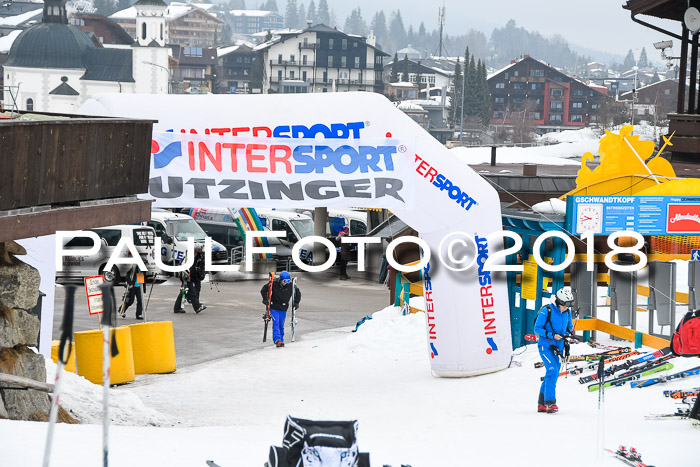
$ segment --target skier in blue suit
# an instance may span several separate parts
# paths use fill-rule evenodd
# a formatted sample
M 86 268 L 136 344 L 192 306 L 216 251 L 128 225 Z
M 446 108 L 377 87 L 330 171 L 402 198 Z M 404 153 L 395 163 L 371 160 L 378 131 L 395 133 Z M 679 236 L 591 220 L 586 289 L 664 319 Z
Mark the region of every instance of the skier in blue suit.
M 538 412 L 547 413 L 556 413 L 558 409 L 556 402 L 556 386 L 561 366 L 560 357 L 564 354 L 565 342 L 564 338 L 574 332 L 570 307 L 574 304 L 574 297 L 570 288 L 565 287 L 555 293 L 555 303 L 546 305 L 539 311 L 533 331 L 538 335 L 538 349 L 546 370 L 545 377 L 540 389 L 538 404 Z

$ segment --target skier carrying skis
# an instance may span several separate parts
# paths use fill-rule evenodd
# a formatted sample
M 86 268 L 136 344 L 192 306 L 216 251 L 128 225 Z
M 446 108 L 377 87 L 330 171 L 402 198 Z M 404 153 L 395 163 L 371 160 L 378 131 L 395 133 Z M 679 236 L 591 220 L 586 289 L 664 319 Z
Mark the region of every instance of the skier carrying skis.
M 142 287 L 138 280 L 138 268 L 136 264 L 134 264 L 126 276 L 126 286 L 128 291 L 123 310 L 123 316 L 126 316 L 126 311 L 133 303 L 135 298 L 137 302 L 136 316 L 135 314 L 136 320 L 143 320 Z
M 570 308 L 575 300 L 570 287 L 564 287 L 555 293 L 555 303 L 546 305 L 539 311 L 533 331 L 539 336 L 538 343 L 538 349 L 546 370 L 545 377 L 540 389 L 538 404 L 538 412 L 545 413 L 556 413 L 558 409 L 556 402 L 556 387 L 561 365 L 559 357 L 564 354 L 565 338 L 573 332 L 573 326 Z
M 301 298 L 301 294 L 298 287 L 292 285 L 290 274 L 286 271 L 282 271 L 277 279 L 272 282 L 272 290 L 270 304 L 270 312 L 272 319 L 273 341 L 277 347 L 284 347 L 284 324 L 286 317 L 286 313 L 289 307 L 294 287 L 294 302 L 292 305 L 294 309 L 298 309 Z M 268 305 L 269 289 L 270 284 L 266 283 L 261 290 L 263 302 L 266 306 Z
M 199 313 L 208 307 L 202 304 L 199 299 L 201 288 L 201 282 L 206 276 L 204 253 L 201 245 L 196 245 L 194 249 L 195 253 L 195 258 L 193 263 L 189 270 L 181 273 L 182 275 L 181 280 L 186 283 L 187 292 L 186 299 L 193 307 L 195 313 Z M 178 289 L 178 295 L 174 307 L 174 313 L 186 313 L 182 305 L 182 292 Z

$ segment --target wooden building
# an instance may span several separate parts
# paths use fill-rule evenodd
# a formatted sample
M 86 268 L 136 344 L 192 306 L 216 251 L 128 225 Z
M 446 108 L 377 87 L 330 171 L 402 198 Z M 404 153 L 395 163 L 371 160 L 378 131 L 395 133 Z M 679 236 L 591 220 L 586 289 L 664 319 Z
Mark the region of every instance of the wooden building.
M 491 124 L 507 126 L 513 125 L 514 119 L 527 119 L 534 128 L 543 132 L 565 129 L 579 128 L 596 121 L 601 100 L 607 98 L 599 89 L 595 89 L 559 71 L 552 67 L 525 54 L 520 60 L 513 60 L 510 64 L 488 77 L 493 109 Z

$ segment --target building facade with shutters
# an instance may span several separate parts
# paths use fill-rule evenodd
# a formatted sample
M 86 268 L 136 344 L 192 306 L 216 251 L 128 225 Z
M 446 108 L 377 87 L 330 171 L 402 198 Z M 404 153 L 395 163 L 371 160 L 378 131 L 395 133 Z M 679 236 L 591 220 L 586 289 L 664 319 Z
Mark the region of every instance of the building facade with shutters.
M 262 55 L 265 71 L 264 75 L 263 92 L 268 93 L 339 92 L 346 91 L 360 91 L 383 92 L 383 61 L 388 55 L 376 47 L 375 37 L 366 38 L 348 34 L 320 23 L 302 31 L 294 31 L 282 34 L 277 38 L 256 48 Z

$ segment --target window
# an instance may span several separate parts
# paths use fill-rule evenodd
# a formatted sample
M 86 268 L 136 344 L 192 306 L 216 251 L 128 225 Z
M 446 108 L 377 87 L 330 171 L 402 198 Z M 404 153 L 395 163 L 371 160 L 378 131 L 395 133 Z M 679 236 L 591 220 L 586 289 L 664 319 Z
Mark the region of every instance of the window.
M 558 114 L 554 114 L 556 115 L 550 115 L 550 121 L 561 122 L 562 120 L 562 116 Z
M 328 67 L 332 67 L 333 65 L 333 56 L 328 56 L 328 61 L 327 65 Z
M 295 55 L 290 55 L 290 62 L 294 63 L 295 61 Z
M 334 47 L 334 40 L 333 38 L 329 38 L 329 49 L 333 49 Z
M 143 23 L 142 24 L 142 30 L 141 35 L 143 40 L 145 40 L 147 36 L 147 27 L 145 22 Z
M 344 68 L 345 67 L 347 66 L 346 60 L 346 56 L 341 56 L 341 64 L 340 66 Z
M 516 90 L 523 90 L 525 87 L 525 83 L 520 82 L 517 82 L 513 83 L 513 89 Z
M 305 81 L 307 80 L 307 73 L 308 72 L 304 71 L 302 73 L 302 80 Z
M 542 103 L 542 98 L 537 98 L 535 99 L 534 100 L 535 104 L 537 105 L 541 105 Z
M 282 70 L 278 70 L 278 77 L 277 75 L 278 81 L 280 81 L 282 80 Z
M 496 119 L 503 119 L 504 117 L 504 112 L 500 111 L 495 111 L 493 114 L 493 118 Z
M 29 111 L 33 111 L 34 109 L 33 104 L 34 106 L 33 99 L 30 98 L 26 100 L 26 110 Z
M 572 103 L 572 108 L 577 109 L 582 109 L 583 107 L 583 103 L 581 102 L 576 102 Z
M 582 96 L 584 95 L 584 91 L 579 89 L 575 90 L 573 92 L 574 97 L 575 96 Z
M 347 39 L 342 39 L 342 41 L 341 46 L 342 50 L 347 50 Z
M 164 26 L 162 23 L 160 26 L 160 39 L 163 40 L 164 40 Z
M 194 57 L 202 57 L 202 48 L 200 47 L 185 47 L 184 50 L 184 54 L 185 56 Z
M 558 101 L 553 101 L 551 102 L 550 103 L 550 109 L 558 110 L 562 109 L 562 102 Z
M 304 46 L 308 46 L 308 37 L 304 37 L 303 40 L 303 44 Z
M 540 114 L 540 112 L 530 112 L 529 117 L 530 120 L 539 120 L 541 119 Z
M 302 58 L 302 64 L 305 65 L 307 64 L 307 55 L 303 55 Z
M 573 122 L 579 122 L 579 123 L 583 121 L 582 119 L 582 115 L 570 115 L 570 121 Z
M 355 41 L 353 41 L 353 48 L 354 48 L 358 47 L 358 43 Z
M 279 54 L 278 57 L 278 64 L 282 64 L 283 59 L 283 55 L 281 54 Z
M 504 74 L 504 79 L 509 79 L 509 74 L 510 73 L 506 72 Z
M 665 95 L 670 95 L 670 89 L 665 89 L 664 92 Z
M 530 72 L 530 76 L 533 77 L 544 77 L 544 69 L 531 69 Z
M 498 82 L 500 83 L 496 83 L 496 89 L 504 89 L 505 87 L 505 83 L 503 82 Z
M 295 73 L 292 69 L 290 72 L 290 79 L 293 79 L 291 80 L 295 79 Z
M 562 97 L 563 93 L 562 89 L 558 88 L 551 90 L 551 96 L 556 97 Z
M 591 104 L 591 110 L 597 110 L 599 106 L 598 104 Z
M 328 72 L 324 71 L 323 74 L 322 82 L 326 83 L 327 81 L 328 83 L 327 73 Z
M 518 106 L 523 104 L 523 98 L 519 97 L 514 97 L 512 101 L 514 106 L 515 105 Z
M 519 75 L 519 71 L 514 71 L 513 74 L 514 77 L 518 77 Z
M 296 242 L 297 240 L 296 236 L 292 230 L 290 225 L 286 221 L 276 219 L 272 219 L 272 230 L 277 231 L 286 231 L 286 239 L 290 241 Z
M 355 57 L 355 61 L 354 66 L 356 68 L 360 68 L 360 57 Z
M 494 99 L 494 103 L 499 104 L 504 104 L 505 102 L 505 98 L 503 97 L 495 97 Z
M 544 87 L 544 83 L 531 83 L 530 88 L 533 90 L 542 90 Z

